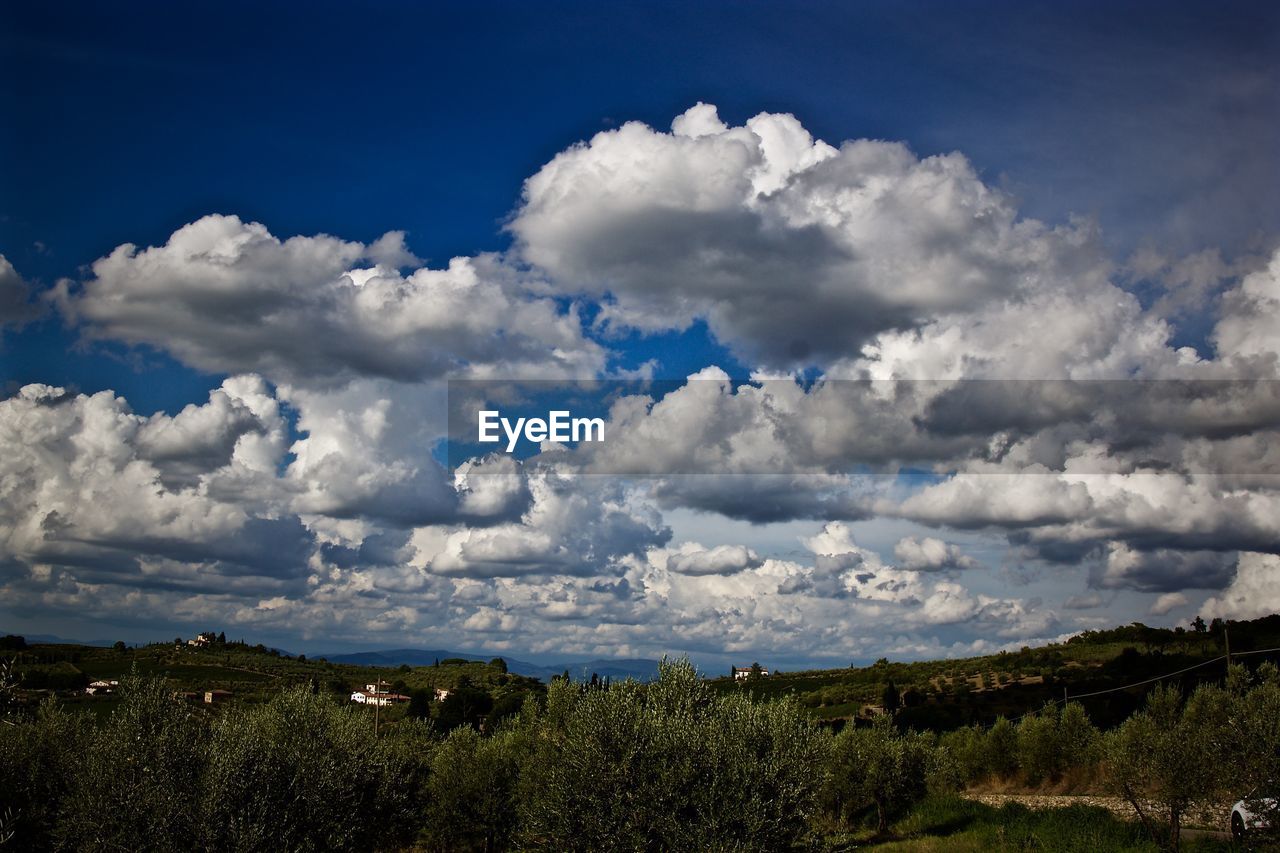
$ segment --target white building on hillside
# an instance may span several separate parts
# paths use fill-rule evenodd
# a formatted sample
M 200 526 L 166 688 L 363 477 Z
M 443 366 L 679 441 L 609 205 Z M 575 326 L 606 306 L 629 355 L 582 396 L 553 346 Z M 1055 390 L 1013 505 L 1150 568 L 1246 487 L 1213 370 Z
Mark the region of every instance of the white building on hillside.
M 366 684 L 365 689 L 356 691 L 351 694 L 351 702 L 384 707 L 404 702 L 408 702 L 410 697 L 389 691 L 390 685 L 382 680 L 377 682 Z

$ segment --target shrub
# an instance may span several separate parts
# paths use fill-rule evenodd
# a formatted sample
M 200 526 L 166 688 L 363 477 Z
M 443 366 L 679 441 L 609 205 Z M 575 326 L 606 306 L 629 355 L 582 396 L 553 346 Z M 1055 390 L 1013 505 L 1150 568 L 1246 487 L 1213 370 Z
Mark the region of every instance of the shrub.
M 0 727 L 0 808 L 9 814 L 4 823 L 6 833 L 12 833 L 4 849 L 25 850 L 44 850 L 53 848 L 57 816 L 66 796 L 69 782 L 88 747 L 92 733 L 87 715 L 65 713 L 52 701 L 45 701 L 33 718 Z
M 526 748 L 523 732 L 508 729 L 484 739 L 469 727 L 460 727 L 452 731 L 432 757 L 427 785 L 427 803 L 422 836 L 430 848 L 443 851 L 488 850 L 504 849 L 509 843 L 517 822 L 516 790 L 520 763 Z
M 1018 770 L 1018 737 L 1016 728 L 1005 717 L 999 717 L 985 736 L 986 766 L 989 773 L 999 777 L 1009 777 Z
M 631 849 L 779 849 L 800 836 L 815 806 L 828 741 L 791 702 L 755 703 L 740 695 L 713 697 L 687 661 L 662 663 L 658 680 L 645 686 L 629 682 L 591 690 L 560 680 L 550 686 L 545 709 L 533 721 L 535 747 L 525 764 L 521 785 L 524 845 L 528 847 L 564 850 Z
M 868 808 L 875 808 L 878 832 L 886 832 L 890 817 L 923 797 L 926 792 L 926 773 L 930 756 L 928 737 L 912 732 L 899 734 L 887 716 L 881 716 L 869 727 L 844 729 L 835 739 L 828 791 L 828 800 L 835 815 L 841 818 Z
M 1153 840 L 1164 849 L 1178 850 L 1182 818 L 1192 805 L 1209 799 L 1216 791 L 1217 783 L 1212 770 L 1219 758 L 1206 748 L 1213 738 L 1212 727 L 1203 726 L 1196 707 L 1203 711 L 1206 701 L 1190 705 L 1186 711 L 1180 708 L 1182 694 L 1174 687 L 1158 687 L 1148 696 L 1145 708 L 1128 719 L 1108 737 L 1106 745 L 1108 776 L 1112 785 L 1133 807 Z
M 402 735 L 375 741 L 367 717 L 299 687 L 286 690 L 264 705 L 231 707 L 214 725 L 208 748 L 208 768 L 203 787 L 203 846 L 216 850 L 344 850 L 389 846 L 409 840 L 416 827 L 416 793 L 423 775 Z M 410 721 L 396 726 L 423 732 Z
M 946 754 L 954 766 L 954 771 L 960 785 L 980 780 L 990 772 L 989 768 L 985 733 L 980 729 L 973 726 L 967 726 L 943 734 L 939 740 L 939 751 Z
M 1017 760 L 1027 782 L 1033 785 L 1048 779 L 1057 779 L 1063 767 L 1064 756 L 1058 728 L 1058 715 L 1055 708 L 1047 708 L 1038 713 L 1024 717 L 1017 726 Z
M 82 851 L 117 850 L 192 849 L 197 839 L 197 809 L 193 807 L 192 793 L 196 791 L 202 767 L 202 725 L 185 702 L 175 699 L 163 680 L 132 675 L 120 680 L 121 703 L 89 739 L 73 773 L 56 833 L 63 846 Z

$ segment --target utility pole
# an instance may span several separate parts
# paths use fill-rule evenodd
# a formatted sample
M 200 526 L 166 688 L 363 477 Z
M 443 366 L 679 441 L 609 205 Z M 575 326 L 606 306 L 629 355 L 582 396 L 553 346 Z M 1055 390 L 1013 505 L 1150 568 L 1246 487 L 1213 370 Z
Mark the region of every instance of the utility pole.
M 1231 656 L 1229 636 L 1229 629 L 1224 621 L 1223 627 L 1225 646 L 1226 660 L 1228 671 L 1230 671 L 1231 661 Z
M 378 687 L 380 687 L 380 678 L 375 684 L 374 696 L 375 712 L 375 725 L 374 730 L 375 740 L 378 738 L 379 734 L 380 710 L 381 704 L 381 699 L 379 695 Z

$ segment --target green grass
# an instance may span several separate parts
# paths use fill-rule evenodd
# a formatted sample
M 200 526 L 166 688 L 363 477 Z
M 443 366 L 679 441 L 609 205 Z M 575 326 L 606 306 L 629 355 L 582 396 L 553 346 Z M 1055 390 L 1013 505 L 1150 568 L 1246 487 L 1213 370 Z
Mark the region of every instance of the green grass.
M 270 674 L 212 664 L 175 664 L 160 660 L 142 658 L 135 660 L 124 659 L 83 662 L 80 667 L 86 674 L 95 679 L 106 678 L 118 679 L 130 673 L 135 665 L 140 675 L 166 675 L 184 684 L 211 681 L 226 682 L 230 681 L 259 682 L 273 680 Z
M 810 713 L 817 719 L 834 719 L 855 716 L 859 713 L 865 703 L 856 701 L 833 705 L 826 705 L 810 709 Z
M 1148 838 L 1139 824 L 1121 820 L 1105 809 L 1080 805 L 1057 809 L 1032 810 L 1013 802 L 998 808 L 954 796 L 940 796 L 927 799 L 891 827 L 890 838 L 878 839 L 865 832 L 844 838 L 832 846 L 833 850 L 866 849 L 920 853 L 927 851 L 1041 851 L 1049 853 L 1157 853 L 1158 849 Z M 1226 851 L 1234 849 L 1229 843 L 1198 839 L 1184 842 L 1183 849 L 1190 851 Z

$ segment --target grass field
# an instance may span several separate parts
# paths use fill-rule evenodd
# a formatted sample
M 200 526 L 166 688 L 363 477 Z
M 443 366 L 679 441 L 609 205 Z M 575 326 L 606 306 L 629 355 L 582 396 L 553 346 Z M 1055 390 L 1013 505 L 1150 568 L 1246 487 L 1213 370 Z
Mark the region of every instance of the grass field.
M 218 665 L 190 664 L 175 664 L 162 660 L 144 659 L 135 660 L 115 659 L 99 660 L 82 663 L 79 668 L 93 679 L 116 679 L 131 672 L 135 666 L 140 675 L 166 675 L 183 683 L 208 682 L 261 682 L 273 680 L 271 675 L 255 671 Z

